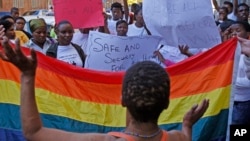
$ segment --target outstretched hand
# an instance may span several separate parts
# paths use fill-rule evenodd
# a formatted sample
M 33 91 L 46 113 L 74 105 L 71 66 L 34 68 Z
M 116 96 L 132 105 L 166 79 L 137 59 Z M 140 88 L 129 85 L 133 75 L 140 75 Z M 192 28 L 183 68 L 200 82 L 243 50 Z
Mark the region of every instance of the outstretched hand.
M 5 61 L 9 62 L 13 64 L 24 74 L 31 75 L 35 75 L 37 64 L 37 60 L 35 51 L 32 48 L 31 51 L 31 56 L 25 56 L 21 50 L 20 46 L 20 42 L 18 38 L 15 42 L 15 47 L 14 49 L 10 46 L 9 41 L 7 37 L 3 37 L 3 39 L 1 42 L 2 45 L 4 50 L 2 51 L 0 51 L 0 58 Z
M 191 128 L 203 115 L 206 111 L 209 105 L 209 101 L 208 99 L 204 99 L 200 105 L 194 105 L 185 115 L 183 119 L 183 126 Z
M 241 45 L 241 52 L 249 57 L 250 57 L 250 40 L 238 37 L 238 40 Z

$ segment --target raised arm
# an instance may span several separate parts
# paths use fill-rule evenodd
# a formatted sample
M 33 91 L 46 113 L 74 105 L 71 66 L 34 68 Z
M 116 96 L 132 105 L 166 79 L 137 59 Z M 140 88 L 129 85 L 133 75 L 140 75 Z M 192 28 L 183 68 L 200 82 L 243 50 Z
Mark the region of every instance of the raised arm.
M 233 12 L 236 16 L 238 5 L 238 0 L 233 0 Z
M 209 101 L 210 100 L 206 99 L 198 106 L 198 105 L 193 106 L 185 115 L 183 119 L 182 130 L 182 131 L 189 140 L 192 141 L 192 128 L 195 123 L 201 118 L 206 111 L 209 105 Z
M 128 4 L 127 0 L 123 0 L 124 8 L 124 12 L 126 21 L 128 22 L 129 12 Z
M 15 49 L 12 49 L 6 37 L 4 37 L 2 43 L 3 48 L 4 46 L 4 52 L 0 52 L 0 58 L 5 61 L 9 62 L 16 66 L 21 72 L 21 117 L 22 127 L 24 135 L 27 140 L 36 141 L 79 141 L 86 140 L 84 141 L 110 140 L 114 140 L 113 138 L 107 135 L 103 134 L 85 134 L 65 132 L 65 131 L 55 129 L 51 129 L 43 127 L 35 99 L 35 77 L 37 64 L 37 60 L 35 51 L 31 49 L 31 56 L 25 56 L 22 52 L 20 48 L 20 43 L 18 39 L 16 42 Z
M 219 7 L 220 8 L 218 4 L 217 0 L 212 0 L 212 2 L 214 6 L 214 8 L 218 11 L 219 11 Z

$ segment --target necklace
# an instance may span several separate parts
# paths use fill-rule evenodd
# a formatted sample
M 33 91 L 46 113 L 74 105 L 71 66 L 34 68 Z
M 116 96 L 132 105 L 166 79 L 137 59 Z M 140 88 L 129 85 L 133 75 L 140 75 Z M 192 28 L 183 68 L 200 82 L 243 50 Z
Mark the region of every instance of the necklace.
M 152 138 L 158 135 L 161 131 L 160 127 L 157 131 L 149 135 L 143 135 L 136 133 L 123 130 L 122 132 L 128 135 L 130 135 L 142 138 Z

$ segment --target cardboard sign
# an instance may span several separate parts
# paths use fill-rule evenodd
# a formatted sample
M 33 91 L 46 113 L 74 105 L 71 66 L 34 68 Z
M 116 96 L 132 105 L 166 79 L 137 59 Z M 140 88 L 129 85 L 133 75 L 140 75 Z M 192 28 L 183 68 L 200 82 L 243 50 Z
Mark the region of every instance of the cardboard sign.
M 151 31 L 152 35 L 156 35 L 161 36 L 166 40 L 167 45 L 174 46 L 183 45 L 187 45 L 191 48 L 210 48 L 222 42 L 221 40 L 219 32 L 214 20 L 212 10 L 211 1 L 209 0 L 157 0 L 157 2 L 152 0 L 148 0 L 143 2 L 143 14 L 145 22 L 149 30 Z
M 100 0 L 53 0 L 55 14 L 55 18 L 56 22 L 57 23 L 62 20 L 67 20 L 71 22 L 74 28 L 81 28 L 94 27 L 103 26 L 104 24 L 104 18 L 102 14 L 103 10 L 102 1 Z
M 110 71 L 114 72 L 119 71 L 123 71 L 127 70 L 130 66 L 137 62 L 147 60 L 152 60 L 154 57 L 153 53 L 156 49 L 161 39 L 160 37 L 156 36 L 130 37 L 124 37 L 106 34 L 92 31 L 89 35 L 88 45 L 87 50 L 87 55 L 88 53 L 85 63 L 85 68 L 93 69 L 98 70 Z

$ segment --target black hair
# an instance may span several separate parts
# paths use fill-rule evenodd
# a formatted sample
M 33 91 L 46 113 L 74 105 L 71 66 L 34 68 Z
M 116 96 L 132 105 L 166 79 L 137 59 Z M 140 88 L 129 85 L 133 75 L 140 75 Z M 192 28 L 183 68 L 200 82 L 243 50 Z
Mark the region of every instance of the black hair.
M 21 19 L 22 20 L 26 23 L 26 22 L 25 18 L 21 17 L 17 17 L 15 20 L 16 23 L 16 21 Z
M 244 6 L 247 7 L 247 8 L 249 12 L 249 6 L 245 3 L 240 3 L 237 8 L 242 7 L 240 6 Z
M 135 10 L 134 15 L 137 15 L 141 10 L 142 12 L 142 7 L 139 7 Z
M 238 24 L 242 25 L 244 29 L 248 32 L 250 32 L 250 26 L 248 22 L 244 21 L 234 21 L 233 25 L 234 24 Z
M 144 61 L 135 64 L 127 70 L 123 80 L 122 89 L 122 105 L 126 107 L 132 116 L 136 121 L 143 122 L 156 122 L 158 119 L 161 112 L 168 107 L 169 103 L 170 87 L 170 80 L 168 75 L 165 69 L 158 64 L 154 62 L 150 61 Z
M 61 20 L 61 21 L 55 24 L 55 30 L 58 31 L 58 27 L 64 24 L 70 24 L 72 27 L 72 24 L 67 20 Z
M 233 3 L 229 1 L 224 1 L 223 5 L 224 3 L 224 5 L 228 5 L 233 8 Z
M 15 12 L 13 11 L 18 11 L 20 10 L 16 7 L 12 7 L 10 11 L 10 13 Z
M 128 26 L 128 23 L 124 20 L 120 20 L 116 22 L 116 29 L 118 26 L 119 25 L 123 23 L 126 23 Z
M 4 15 L 6 16 L 1 17 L 1 20 L 4 20 L 9 19 L 9 18 L 14 20 L 14 18 L 13 17 L 9 15 Z
M 228 8 L 227 8 L 223 6 L 223 7 L 218 8 L 224 10 L 225 10 L 226 13 L 229 13 Z
M 117 8 L 121 9 L 122 12 L 124 10 L 122 8 L 124 7 L 120 4 L 122 3 L 116 2 L 114 2 L 111 6 L 111 11 L 113 8 Z
M 233 24 L 236 22 L 232 20 L 225 20 L 227 21 L 223 21 L 223 22 L 219 24 L 219 26 L 222 32 L 223 32 Z
M 1 20 L 0 23 L 1 26 L 2 24 L 5 30 L 3 31 L 5 32 L 15 24 L 7 20 Z

